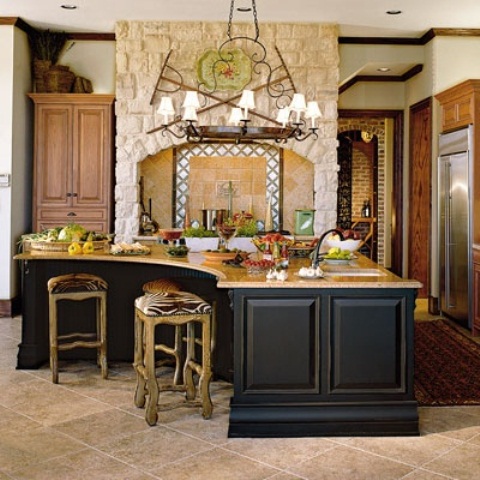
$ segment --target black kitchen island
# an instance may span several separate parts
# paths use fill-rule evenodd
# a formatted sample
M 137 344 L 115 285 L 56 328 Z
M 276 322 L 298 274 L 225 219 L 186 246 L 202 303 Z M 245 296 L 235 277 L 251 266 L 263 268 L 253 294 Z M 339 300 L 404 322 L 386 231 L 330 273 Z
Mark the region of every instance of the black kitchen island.
M 235 316 L 235 330 L 234 395 L 231 401 L 229 437 L 266 437 L 358 435 L 418 435 L 417 405 L 413 393 L 413 322 L 414 292 L 401 289 L 313 289 L 236 289 L 234 294 Z
M 282 437 L 303 436 L 418 435 L 418 413 L 413 388 L 414 318 L 415 297 L 419 282 L 399 278 L 362 256 L 348 268 L 330 271 L 325 267 L 326 277 L 312 280 L 299 278 L 296 274 L 307 259 L 292 260 L 288 279 L 284 282 L 266 280 L 264 275 L 250 276 L 243 268 L 204 263 L 200 254 L 173 260 L 165 255 L 163 247 L 152 247 L 152 254 L 144 257 L 119 258 L 103 253 L 73 257 L 63 253 L 48 254 L 29 252 L 17 256 L 21 264 L 23 287 L 23 327 L 17 368 L 36 368 L 48 361 L 48 303 L 46 285 L 48 278 L 64 273 L 85 271 L 103 276 L 109 284 L 108 304 L 109 360 L 131 361 L 133 356 L 133 300 L 142 293 L 141 286 L 147 281 L 164 276 L 177 278 L 190 290 L 218 304 L 217 350 L 214 358 L 216 375 L 233 380 L 234 392 L 231 402 L 229 437 Z

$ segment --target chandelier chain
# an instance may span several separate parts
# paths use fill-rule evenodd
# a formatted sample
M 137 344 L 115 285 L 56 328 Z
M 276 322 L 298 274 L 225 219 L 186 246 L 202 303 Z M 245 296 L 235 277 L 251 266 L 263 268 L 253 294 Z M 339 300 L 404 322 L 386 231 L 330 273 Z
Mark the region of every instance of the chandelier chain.
M 231 0 L 229 16 L 228 24 L 227 29 L 227 37 L 232 41 L 232 32 L 233 18 L 235 7 L 235 0 Z M 256 4 L 255 0 L 252 0 L 252 7 L 251 9 L 253 14 L 253 18 L 255 30 L 255 41 L 256 43 L 259 37 L 259 32 L 258 17 Z

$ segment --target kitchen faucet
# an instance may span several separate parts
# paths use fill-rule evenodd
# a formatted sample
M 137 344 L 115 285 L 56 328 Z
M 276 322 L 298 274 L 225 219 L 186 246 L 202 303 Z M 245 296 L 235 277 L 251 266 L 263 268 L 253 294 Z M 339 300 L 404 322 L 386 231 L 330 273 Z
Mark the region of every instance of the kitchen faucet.
M 319 265 L 320 259 L 320 251 L 323 241 L 328 234 L 333 233 L 337 234 L 343 242 L 344 238 L 342 231 L 336 228 L 333 229 L 330 229 L 323 233 L 319 239 L 315 248 L 311 255 L 312 259 L 312 267 L 316 269 Z

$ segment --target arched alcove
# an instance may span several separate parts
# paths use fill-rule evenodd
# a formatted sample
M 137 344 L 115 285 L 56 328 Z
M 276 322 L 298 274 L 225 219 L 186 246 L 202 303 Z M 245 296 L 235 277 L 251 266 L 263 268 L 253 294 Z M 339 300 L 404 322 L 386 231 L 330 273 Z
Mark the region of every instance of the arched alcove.
M 152 213 L 153 219 L 162 226 L 183 226 L 187 208 L 190 220 L 201 220 L 201 209 L 227 208 L 227 199 L 222 192 L 217 192 L 219 185 L 229 181 L 234 182 L 235 194 L 233 201 L 233 211 L 253 210 L 254 218 L 264 221 L 267 202 L 271 194 L 274 227 L 293 231 L 295 209 L 314 209 L 314 164 L 292 151 L 266 144 L 204 144 L 194 145 L 186 144 L 179 147 L 163 150 L 155 155 L 149 156 L 137 164 L 140 192 L 139 205 Z

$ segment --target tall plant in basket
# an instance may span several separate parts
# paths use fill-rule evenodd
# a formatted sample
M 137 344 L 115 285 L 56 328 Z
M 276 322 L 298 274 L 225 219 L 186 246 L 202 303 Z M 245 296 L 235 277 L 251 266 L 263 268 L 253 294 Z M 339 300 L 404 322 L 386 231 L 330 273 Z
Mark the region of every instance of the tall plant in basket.
M 29 42 L 33 60 L 33 70 L 35 86 L 35 92 L 42 93 L 46 91 L 44 79 L 45 74 L 49 71 L 50 67 L 56 64 L 63 49 L 66 43 L 68 36 L 65 32 L 54 31 L 46 30 L 36 30 L 29 35 Z

